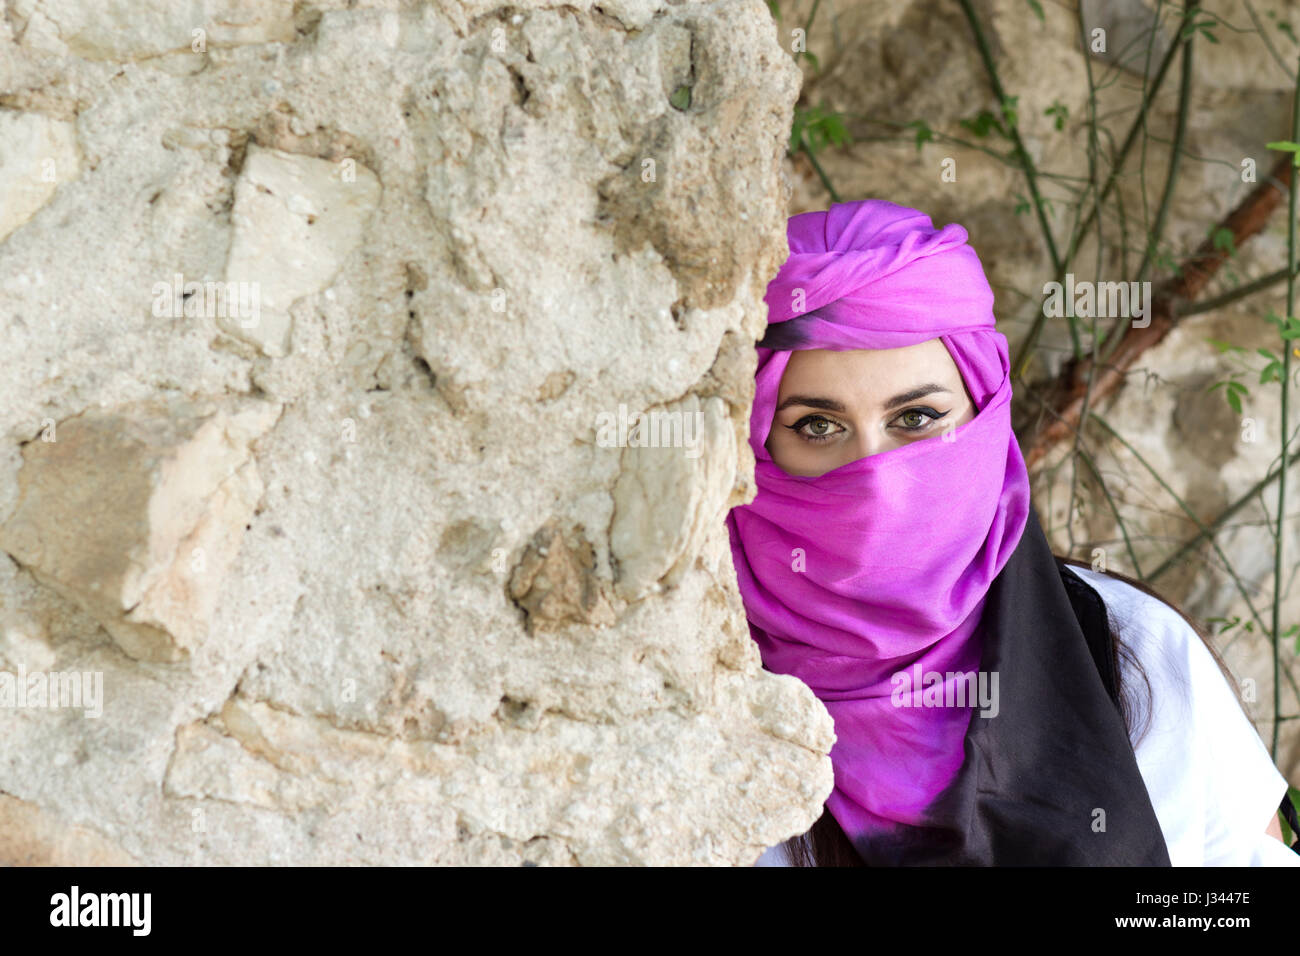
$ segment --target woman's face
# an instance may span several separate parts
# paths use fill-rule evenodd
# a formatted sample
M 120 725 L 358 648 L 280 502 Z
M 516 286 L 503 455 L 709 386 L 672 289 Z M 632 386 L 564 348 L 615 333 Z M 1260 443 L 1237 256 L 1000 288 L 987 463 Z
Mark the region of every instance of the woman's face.
M 861 458 L 934 437 L 975 417 L 976 409 L 957 368 L 942 341 L 937 338 L 907 347 L 875 350 L 793 350 L 781 382 L 775 412 L 766 447 L 775 464 L 791 475 L 817 476 Z

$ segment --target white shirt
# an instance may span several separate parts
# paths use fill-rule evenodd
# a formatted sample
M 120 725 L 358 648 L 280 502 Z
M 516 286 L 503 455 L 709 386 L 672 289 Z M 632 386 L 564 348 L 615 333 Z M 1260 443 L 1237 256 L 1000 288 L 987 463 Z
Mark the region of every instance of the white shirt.
M 1071 565 L 1071 569 L 1100 594 L 1125 644 L 1140 662 L 1151 685 L 1151 710 L 1148 718 L 1145 689 L 1138 675 L 1121 670 L 1125 696 L 1133 707 L 1134 752 L 1174 866 L 1300 866 L 1300 855 L 1264 831 L 1274 818 L 1288 785 L 1207 648 L 1177 611 L 1116 577 Z M 783 843 L 767 849 L 754 866 L 790 866 Z

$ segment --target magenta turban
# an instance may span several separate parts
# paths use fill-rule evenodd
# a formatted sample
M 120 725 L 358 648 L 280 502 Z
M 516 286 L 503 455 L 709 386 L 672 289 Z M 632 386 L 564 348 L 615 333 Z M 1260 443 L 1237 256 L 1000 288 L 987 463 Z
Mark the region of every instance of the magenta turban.
M 914 209 L 874 199 L 832 205 L 828 211 L 799 214 L 788 220 L 789 256 L 768 287 L 769 331 L 760 343 L 750 433 L 758 491 L 752 503 L 732 509 L 727 520 L 737 577 L 751 629 L 767 670 L 799 677 L 821 699 L 834 720 L 836 741 L 831 751 L 835 784 L 826 806 L 851 839 L 923 824 L 926 809 L 958 773 L 973 707 L 897 706 L 895 676 L 901 673 L 972 674 L 981 662 L 977 626 L 990 584 L 1006 564 L 1024 532 L 1030 507 L 1028 474 L 1010 420 L 1011 391 L 1007 341 L 995 328 L 992 292 L 964 227 L 953 223 L 936 230 L 927 216 Z M 937 435 L 848 463 L 820 476 L 790 476 L 774 463 L 765 447 L 790 349 L 893 349 L 937 338 L 943 342 L 964 380 L 978 413 L 947 436 Z

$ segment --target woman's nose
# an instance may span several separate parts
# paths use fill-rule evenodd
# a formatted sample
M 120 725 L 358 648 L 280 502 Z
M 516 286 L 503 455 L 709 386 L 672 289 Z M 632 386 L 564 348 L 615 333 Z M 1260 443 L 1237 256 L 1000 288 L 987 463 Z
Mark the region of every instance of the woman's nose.
M 849 456 L 844 459 L 844 464 L 885 451 L 892 446 L 887 435 L 877 430 L 867 429 L 859 429 L 856 434 L 853 441 L 848 445 L 846 451 Z

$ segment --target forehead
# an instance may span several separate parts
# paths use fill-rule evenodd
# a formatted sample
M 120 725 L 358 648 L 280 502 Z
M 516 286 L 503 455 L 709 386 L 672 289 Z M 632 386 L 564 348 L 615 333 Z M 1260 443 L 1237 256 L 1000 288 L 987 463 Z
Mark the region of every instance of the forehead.
M 936 338 L 918 344 L 892 349 L 835 350 L 815 349 L 793 351 L 781 381 L 781 397 L 794 392 L 806 393 L 811 389 L 843 391 L 867 399 L 888 397 L 917 384 L 920 380 L 937 382 L 959 391 L 964 382 L 943 341 Z

